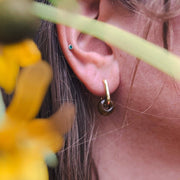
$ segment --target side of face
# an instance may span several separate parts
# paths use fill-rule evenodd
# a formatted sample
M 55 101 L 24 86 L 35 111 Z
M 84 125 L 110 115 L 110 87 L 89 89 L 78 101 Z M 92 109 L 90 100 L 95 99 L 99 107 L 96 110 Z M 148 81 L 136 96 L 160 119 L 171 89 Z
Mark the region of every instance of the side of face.
M 119 104 L 122 114 L 127 112 L 129 108 L 129 114 L 135 118 L 138 111 L 143 116 L 147 116 L 147 118 L 153 117 L 159 119 L 163 119 L 165 123 L 169 123 L 173 125 L 179 124 L 180 100 L 180 83 L 171 78 L 140 60 L 127 54 L 124 52 L 91 36 L 83 34 L 71 28 L 65 27 L 61 25 L 57 25 L 58 34 L 60 43 L 68 62 L 78 77 L 85 85 L 90 92 L 96 95 L 105 95 L 104 85 L 102 84 L 103 79 L 107 79 L 111 93 L 114 93 L 115 101 Z M 180 40 L 179 26 L 180 16 L 173 18 L 168 21 L 168 27 L 166 40 L 164 40 L 164 22 L 155 18 L 150 18 L 144 14 L 136 13 L 129 10 L 120 3 L 113 0 L 88 0 L 84 1 L 78 1 L 81 8 L 81 14 L 113 25 L 126 30 L 152 42 L 162 47 L 164 46 L 165 41 L 168 45 L 168 50 L 178 55 L 180 54 L 180 48 L 179 44 Z M 68 49 L 68 44 L 72 44 L 73 50 Z M 160 6 L 155 8 L 162 8 L 162 3 L 156 3 Z
M 93 144 L 93 155 L 100 179 L 119 179 L 116 177 L 121 177 L 124 179 L 145 179 L 149 176 L 149 179 L 176 179 L 179 175 L 179 163 L 180 135 L 179 131 L 180 125 L 180 83 L 140 60 L 108 44 L 88 35 L 83 34 L 71 28 L 57 25 L 59 41 L 68 62 L 71 67 L 77 76 L 91 93 L 98 96 L 105 96 L 105 89 L 102 82 L 105 78 L 108 81 L 110 92 L 116 107 L 114 112 L 106 118 L 101 116 L 97 113 L 96 120 L 96 124 L 98 131 L 95 135 L 95 141 Z M 180 15 L 168 20 L 166 28 L 163 21 L 153 17 L 150 17 L 142 13 L 133 13 L 116 0 L 86 0 L 78 2 L 81 8 L 81 14 L 113 25 L 135 34 L 159 46 L 168 48 L 168 50 L 180 56 L 180 30 Z M 162 0 L 156 0 L 157 6 L 153 10 L 158 12 L 162 7 Z M 73 46 L 72 50 L 67 49 L 69 44 Z M 98 106 L 95 103 L 94 107 Z M 138 175 L 135 178 L 134 174 Z

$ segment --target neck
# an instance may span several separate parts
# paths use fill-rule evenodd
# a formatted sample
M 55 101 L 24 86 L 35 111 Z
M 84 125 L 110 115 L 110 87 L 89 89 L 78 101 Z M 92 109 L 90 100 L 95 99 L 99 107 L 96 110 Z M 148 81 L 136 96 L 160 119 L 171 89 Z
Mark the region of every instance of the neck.
M 146 179 L 161 180 L 178 179 L 180 176 L 180 158 L 179 154 L 180 146 L 180 133 L 178 128 L 166 125 L 164 119 L 159 119 L 156 117 L 145 115 L 132 111 L 128 111 L 128 116 L 127 113 L 122 107 L 117 107 L 116 111 L 111 115 L 105 118 L 99 115 L 96 122 L 97 132 L 93 146 L 93 156 L 97 169 L 100 180 L 115 180 L 119 179 L 128 180 L 135 179 L 133 180 Z M 118 115 L 120 111 L 121 116 Z

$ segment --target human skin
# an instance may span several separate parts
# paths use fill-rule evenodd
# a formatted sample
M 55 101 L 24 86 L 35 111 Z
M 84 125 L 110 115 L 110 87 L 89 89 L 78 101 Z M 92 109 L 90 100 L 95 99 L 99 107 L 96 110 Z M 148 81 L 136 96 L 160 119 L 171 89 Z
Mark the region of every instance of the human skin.
M 96 112 L 96 132 L 93 139 L 93 157 L 97 170 L 98 175 L 100 180 L 145 180 L 166 180 L 175 179 L 180 179 L 180 83 L 145 63 L 131 56 L 112 46 L 87 35 L 85 35 L 71 28 L 57 25 L 59 39 L 61 46 L 69 64 L 78 77 L 85 85 L 90 92 L 95 95 L 105 95 L 105 90 L 102 80 L 107 79 L 109 84 L 110 92 L 112 93 L 111 97 L 115 104 L 115 111 L 110 115 L 105 117 Z M 144 15 L 139 15 L 131 12 L 121 5 L 114 3 L 110 0 L 87 0 L 79 3 L 81 7 L 81 13 L 92 18 L 96 18 L 101 21 L 117 26 L 144 38 L 162 47 L 163 47 L 163 22 L 154 18 L 150 19 Z M 169 20 L 169 24 L 167 38 L 168 50 L 180 56 L 180 15 Z M 69 44 L 73 44 L 73 51 L 68 49 Z M 159 6 L 157 9 L 162 7 L 160 1 L 156 1 Z M 95 97 L 94 107 L 97 107 L 97 102 Z

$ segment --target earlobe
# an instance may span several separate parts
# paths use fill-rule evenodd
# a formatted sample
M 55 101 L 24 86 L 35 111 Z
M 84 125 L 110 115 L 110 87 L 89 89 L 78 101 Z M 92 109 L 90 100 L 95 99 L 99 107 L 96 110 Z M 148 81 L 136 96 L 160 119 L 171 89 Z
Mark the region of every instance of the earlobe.
M 77 76 L 83 83 L 90 92 L 96 95 L 105 95 L 105 90 L 103 82 L 104 78 L 108 81 L 110 93 L 113 93 L 117 88 L 119 84 L 119 63 L 115 58 L 113 52 L 113 48 L 109 45 L 104 42 L 93 37 L 85 34 L 83 34 L 72 28 L 66 27 L 61 25 L 57 25 L 58 38 L 60 43 L 60 45 L 67 60 L 72 69 Z M 85 15 L 91 14 L 89 11 Z M 86 7 L 83 12 L 88 9 Z

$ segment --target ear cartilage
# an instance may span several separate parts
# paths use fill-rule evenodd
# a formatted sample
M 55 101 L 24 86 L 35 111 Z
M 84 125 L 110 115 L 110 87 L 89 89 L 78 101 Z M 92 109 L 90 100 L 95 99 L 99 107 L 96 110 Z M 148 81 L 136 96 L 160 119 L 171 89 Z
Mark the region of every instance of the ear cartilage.
M 68 46 L 69 50 L 72 50 L 73 48 L 72 44 L 68 44 L 70 45 Z

